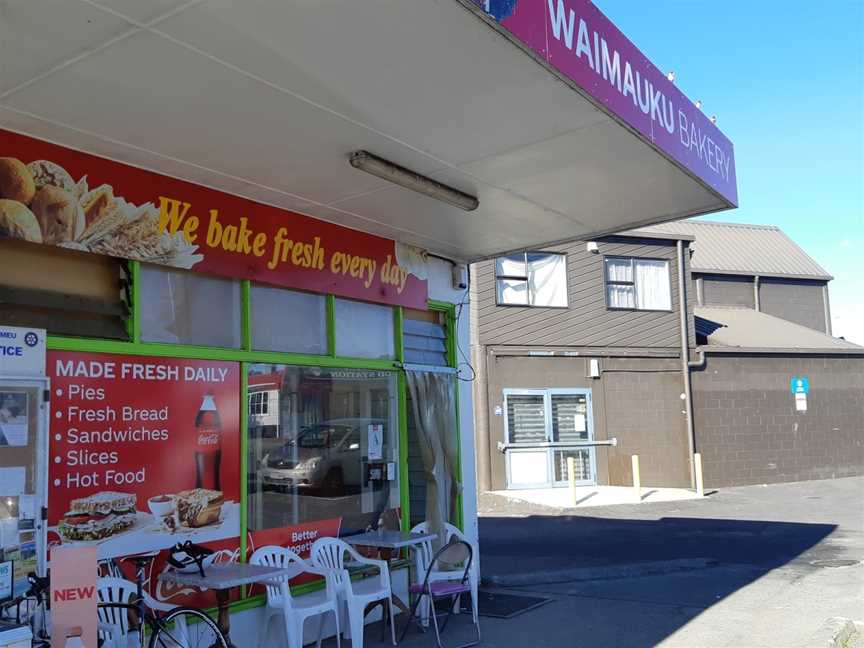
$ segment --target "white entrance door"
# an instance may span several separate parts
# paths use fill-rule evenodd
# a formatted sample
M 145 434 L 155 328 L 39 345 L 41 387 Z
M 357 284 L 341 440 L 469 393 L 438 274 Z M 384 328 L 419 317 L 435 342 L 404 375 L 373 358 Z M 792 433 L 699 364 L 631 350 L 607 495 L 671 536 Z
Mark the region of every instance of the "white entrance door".
M 505 410 L 507 484 L 510 489 L 562 486 L 568 484 L 567 459 L 573 456 L 577 484 L 596 484 L 596 475 L 594 447 L 579 447 L 580 443 L 593 441 L 593 418 L 591 410 L 591 389 L 578 388 L 568 389 L 529 389 L 504 391 Z
M 28 586 L 26 579 L 28 571 L 44 574 L 45 542 L 45 522 L 43 518 L 43 508 L 46 504 L 47 454 L 47 398 L 48 380 L 39 378 L 17 379 L 0 377 L 0 560 L 7 569 L 11 560 L 15 594 L 21 594 Z

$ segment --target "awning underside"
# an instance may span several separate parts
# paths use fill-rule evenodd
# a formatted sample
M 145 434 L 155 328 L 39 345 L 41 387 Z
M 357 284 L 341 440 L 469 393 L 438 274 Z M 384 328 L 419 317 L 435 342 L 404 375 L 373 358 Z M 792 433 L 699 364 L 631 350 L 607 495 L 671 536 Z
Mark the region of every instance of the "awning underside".
M 595 106 L 454 0 L 399 0 L 307 2 L 208 0 L 193 1 L 71 0 L 62 3 L 36 0 L 4 5 L 0 33 L 0 126 L 412 244 L 458 260 L 474 260 L 510 251 L 728 208 L 723 199 Z M 469 213 L 351 168 L 347 155 L 361 148 L 478 197 L 480 208 Z

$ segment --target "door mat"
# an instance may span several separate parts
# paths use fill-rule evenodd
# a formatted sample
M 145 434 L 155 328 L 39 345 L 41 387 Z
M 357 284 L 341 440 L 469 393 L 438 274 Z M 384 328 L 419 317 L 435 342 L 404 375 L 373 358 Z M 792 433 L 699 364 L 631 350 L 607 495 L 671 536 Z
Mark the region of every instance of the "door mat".
M 481 616 L 505 619 L 509 619 L 528 611 L 539 607 L 553 600 L 548 598 L 491 592 L 479 590 L 479 615 Z

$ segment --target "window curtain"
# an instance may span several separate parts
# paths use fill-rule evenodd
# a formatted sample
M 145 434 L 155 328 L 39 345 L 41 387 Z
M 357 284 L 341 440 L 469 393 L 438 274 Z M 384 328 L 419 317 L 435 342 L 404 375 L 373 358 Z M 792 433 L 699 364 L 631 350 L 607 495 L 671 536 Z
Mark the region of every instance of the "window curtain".
M 441 546 L 445 537 L 444 523 L 455 519 L 457 496 L 462 487 L 458 480 L 458 457 L 455 398 L 456 380 L 455 373 L 406 370 L 406 382 L 410 394 L 418 440 L 426 481 L 426 520 L 432 532 L 437 534 L 438 538 L 434 544 L 436 550 Z
M 635 297 L 635 289 L 633 285 L 612 284 L 607 286 L 608 305 L 613 308 L 636 308 Z
M 497 279 L 498 304 L 515 305 L 528 305 L 528 282 L 523 280 L 503 279 Z
M 633 282 L 633 277 L 631 261 L 629 258 L 625 259 L 606 258 L 606 277 L 608 281 Z
M 551 254 L 544 255 L 536 254 L 528 254 L 528 279 L 533 306 L 552 306 L 563 307 L 567 306 L 567 292 L 566 259 L 565 255 Z
M 614 308 L 636 308 L 636 292 L 633 285 L 607 284 L 606 288 L 608 306 Z M 606 258 L 606 282 L 633 282 L 633 271 L 630 259 Z
M 666 310 L 671 310 L 671 300 L 668 267 L 667 261 L 647 260 L 636 260 L 635 265 L 637 302 L 639 309 Z
M 518 254 L 505 257 L 500 257 L 496 259 L 496 277 L 526 277 L 525 257 L 523 253 Z

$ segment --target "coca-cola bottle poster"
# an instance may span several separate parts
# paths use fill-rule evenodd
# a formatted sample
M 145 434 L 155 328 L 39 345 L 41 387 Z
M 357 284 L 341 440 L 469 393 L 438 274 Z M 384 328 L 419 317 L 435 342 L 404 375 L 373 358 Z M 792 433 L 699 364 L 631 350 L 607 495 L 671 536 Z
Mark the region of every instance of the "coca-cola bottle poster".
M 51 378 L 51 425 L 50 429 L 48 507 L 49 543 L 83 543 L 97 545 L 100 559 L 171 547 L 178 542 L 210 543 L 240 536 L 240 363 L 73 352 L 49 352 L 47 369 Z

